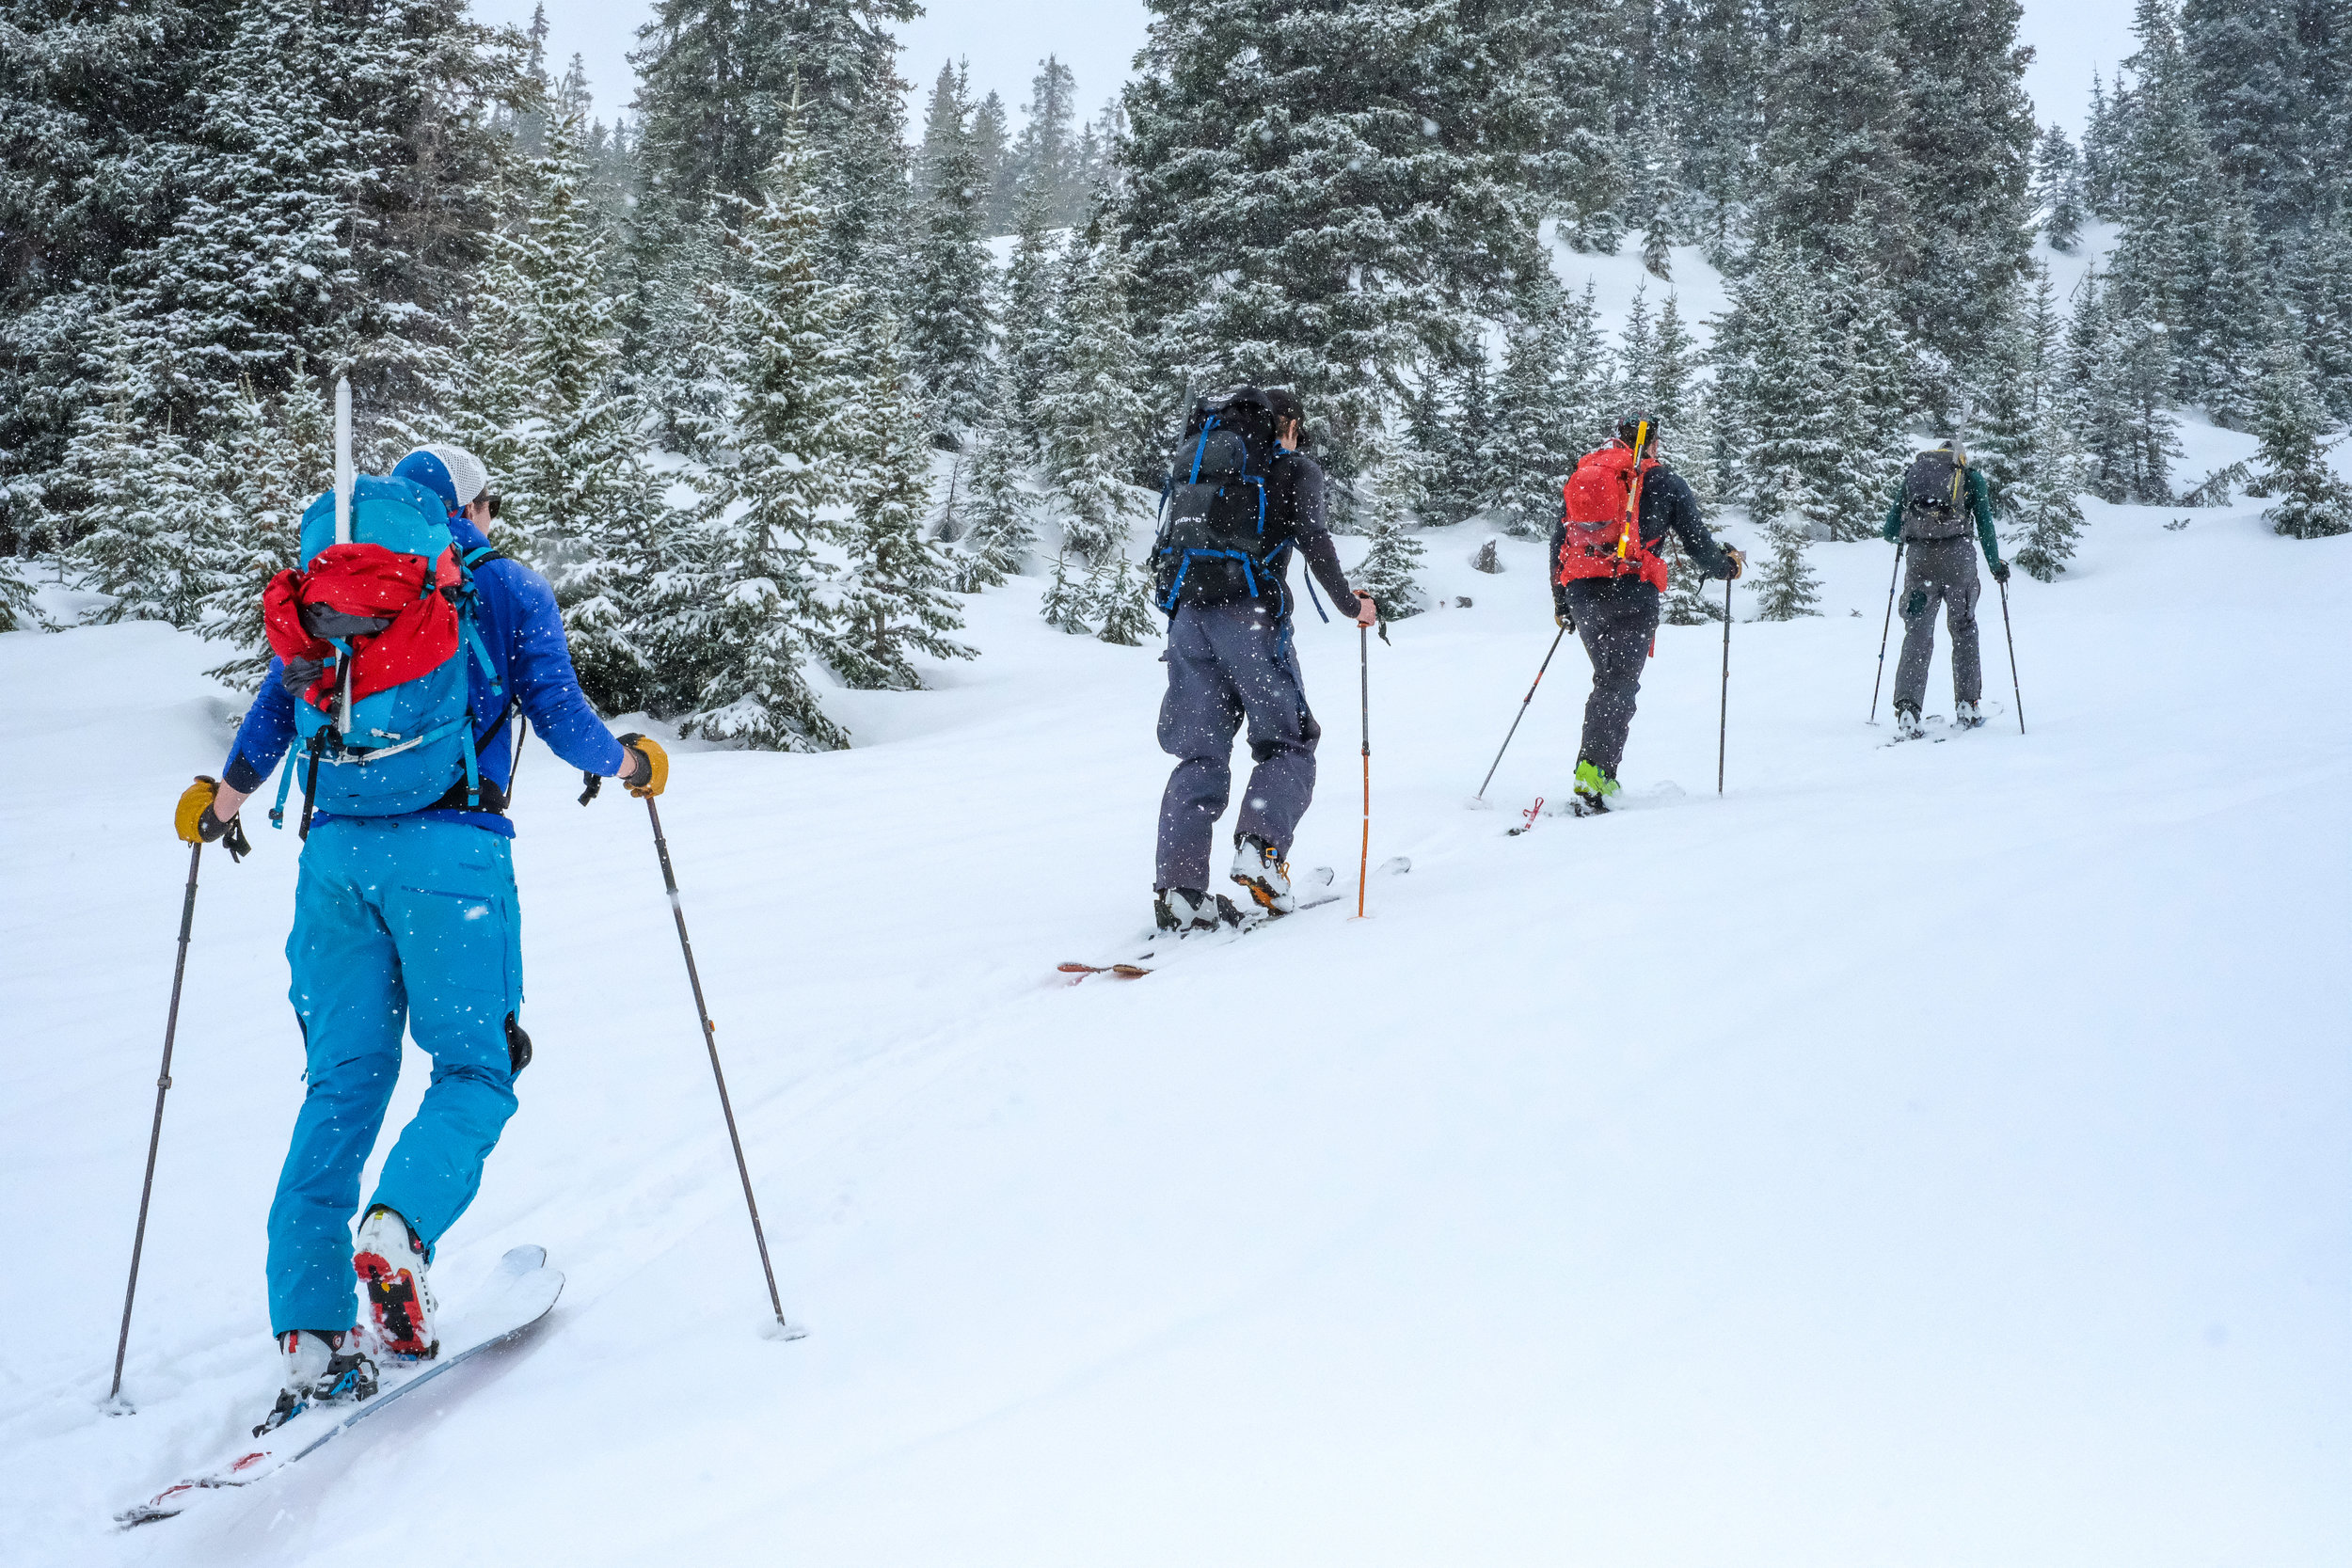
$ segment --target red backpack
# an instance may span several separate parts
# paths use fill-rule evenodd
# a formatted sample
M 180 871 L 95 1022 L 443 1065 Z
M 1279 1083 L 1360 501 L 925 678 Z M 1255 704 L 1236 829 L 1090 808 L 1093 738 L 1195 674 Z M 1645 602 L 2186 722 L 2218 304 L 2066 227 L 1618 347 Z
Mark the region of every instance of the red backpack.
M 1638 518 L 1638 499 L 1629 505 L 1629 499 L 1658 465 L 1654 458 L 1644 457 L 1636 473 L 1631 448 L 1619 441 L 1586 454 L 1564 485 L 1565 534 L 1555 579 L 1563 583 L 1576 579 L 1636 575 L 1662 592 L 1668 584 L 1665 561 L 1644 546 L 1637 531 L 1622 555 L 1618 552 L 1629 517 Z

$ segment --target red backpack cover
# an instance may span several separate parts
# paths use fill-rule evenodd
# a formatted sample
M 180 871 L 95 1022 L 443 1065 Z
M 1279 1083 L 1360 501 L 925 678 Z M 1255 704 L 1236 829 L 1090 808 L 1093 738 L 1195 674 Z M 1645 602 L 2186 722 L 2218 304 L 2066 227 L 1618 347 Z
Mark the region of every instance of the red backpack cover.
M 1576 579 L 1636 575 L 1662 592 L 1669 578 L 1664 560 L 1643 545 L 1637 531 L 1622 558 L 1617 551 L 1629 516 L 1638 516 L 1638 501 L 1629 506 L 1629 497 L 1659 464 L 1646 456 L 1635 470 L 1632 450 L 1621 441 L 1585 454 L 1564 486 L 1565 535 L 1555 579 L 1563 583 Z

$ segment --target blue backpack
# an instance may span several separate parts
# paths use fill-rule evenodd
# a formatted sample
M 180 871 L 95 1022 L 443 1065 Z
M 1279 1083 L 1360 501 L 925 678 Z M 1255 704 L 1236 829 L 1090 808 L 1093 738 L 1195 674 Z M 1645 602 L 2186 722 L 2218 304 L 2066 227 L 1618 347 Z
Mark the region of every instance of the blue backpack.
M 439 497 L 406 479 L 362 476 L 354 479 L 351 540 L 422 561 L 421 597 L 439 592 L 450 599 L 457 616 L 459 644 L 432 667 L 384 689 L 346 700 L 356 638 L 389 623 L 355 618 L 322 603 L 300 604 L 303 630 L 337 649 L 332 711 L 323 710 L 297 690 L 294 703 L 296 737 L 270 818 L 279 828 L 296 765 L 306 771 L 301 831 L 306 836 L 313 810 L 352 816 L 395 816 L 441 805 L 480 810 L 483 797 L 476 735 L 478 720 L 469 702 L 468 653 L 482 665 L 494 698 L 504 692 L 475 623 L 477 595 L 470 569 L 497 553 L 485 546 L 454 559 L 455 583 L 437 586 L 437 566 L 455 547 Z M 306 574 L 323 550 L 335 544 L 335 497 L 331 490 L 312 502 L 302 517 L 298 562 Z

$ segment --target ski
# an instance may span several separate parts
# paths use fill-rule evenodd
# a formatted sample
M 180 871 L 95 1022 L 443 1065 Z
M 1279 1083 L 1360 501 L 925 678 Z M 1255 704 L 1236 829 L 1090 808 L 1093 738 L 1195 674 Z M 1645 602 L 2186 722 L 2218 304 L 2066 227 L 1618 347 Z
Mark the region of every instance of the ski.
M 115 1513 L 115 1523 L 123 1529 L 174 1517 L 195 1504 L 205 1493 L 248 1486 L 298 1461 L 483 1352 L 521 1336 L 546 1318 L 562 1291 L 564 1275 L 545 1266 L 545 1249 L 534 1245 L 513 1248 L 504 1255 L 480 1296 L 443 1327 L 443 1343 L 461 1346 L 409 1372 L 380 1368 L 380 1392 L 357 1403 L 314 1405 L 276 1429 L 238 1445 L 238 1451 L 220 1465 L 169 1485 L 146 1501 Z
M 1096 974 L 1107 974 L 1120 979 L 1135 979 L 1154 972 L 1147 960 L 1164 960 L 1184 942 L 1199 946 L 1220 946 L 1251 933 L 1280 923 L 1306 911 L 1340 901 L 1343 895 L 1328 893 L 1301 901 L 1288 915 L 1275 915 L 1252 909 L 1243 915 L 1240 925 L 1187 933 L 1152 931 L 1138 939 L 1142 949 L 1131 959 L 1101 964 L 1069 961 L 1057 965 L 1057 973 L 1070 976 L 1069 984 L 1076 985 Z M 1304 880 L 1306 886 L 1329 887 L 1335 876 L 1330 867 L 1316 867 Z

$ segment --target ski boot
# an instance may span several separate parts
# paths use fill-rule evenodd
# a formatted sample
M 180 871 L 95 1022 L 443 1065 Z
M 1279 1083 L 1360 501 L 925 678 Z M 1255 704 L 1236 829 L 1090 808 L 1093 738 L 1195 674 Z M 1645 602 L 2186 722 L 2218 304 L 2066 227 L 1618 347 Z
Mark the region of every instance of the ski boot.
M 358 1227 L 353 1259 L 355 1271 L 363 1284 L 373 1338 L 380 1354 L 411 1361 L 431 1360 L 438 1352 L 434 1331 L 435 1304 L 427 1281 L 428 1259 L 425 1247 L 398 1212 L 379 1203 L 369 1210 Z
M 1621 784 L 1588 760 L 1580 760 L 1575 772 L 1571 802 L 1572 814 L 1581 817 L 1605 814 L 1611 809 L 1607 800 L 1620 791 Z
M 278 1427 L 316 1403 L 355 1402 L 373 1396 L 377 1390 L 376 1364 L 359 1351 L 357 1329 L 342 1331 L 295 1330 L 278 1336 L 284 1369 L 275 1406 L 262 1423 L 251 1430 L 258 1437 Z
M 1236 854 L 1230 879 L 1247 889 L 1258 905 L 1271 915 L 1279 916 L 1293 912 L 1296 905 L 1289 879 L 1287 863 L 1281 860 L 1273 847 L 1257 835 L 1236 833 Z
M 1193 889 L 1155 889 L 1154 922 L 1157 929 L 1181 935 L 1239 925 L 1242 920 L 1238 910 L 1228 897 Z
M 1955 703 L 1954 724 L 1956 729 L 1972 729 L 1982 726 L 1987 721 L 1979 705 L 1975 702 Z
M 1914 706 L 1899 705 L 1894 709 L 1895 740 L 1902 741 L 1920 738 L 1925 733 L 1919 710 Z

